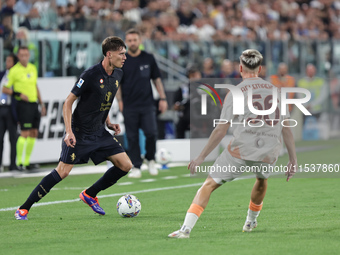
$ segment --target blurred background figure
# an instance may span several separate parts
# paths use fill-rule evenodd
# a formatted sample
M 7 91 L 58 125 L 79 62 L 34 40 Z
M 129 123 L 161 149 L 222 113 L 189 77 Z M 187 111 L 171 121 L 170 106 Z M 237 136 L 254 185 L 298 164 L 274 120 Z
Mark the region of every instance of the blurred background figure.
M 216 77 L 215 67 L 214 66 L 214 62 L 212 58 L 208 57 L 204 59 L 203 64 L 202 78 L 212 78 Z
M 12 109 L 12 99 L 10 95 L 1 92 L 4 85 L 8 83 L 8 76 L 9 71 L 17 62 L 17 58 L 15 54 L 11 54 L 6 57 L 6 70 L 0 72 L 0 172 L 3 167 L 2 162 L 4 138 L 6 131 L 8 131 L 10 143 L 10 163 L 9 170 L 11 171 L 15 170 L 19 170 L 16 164 L 16 144 L 18 136 L 17 131 L 17 121 L 14 115 L 14 109 Z
M 194 65 L 187 68 L 187 76 L 189 80 L 189 83 L 183 85 L 175 92 L 174 99 L 175 103 L 173 109 L 177 112 L 178 116 L 178 121 L 176 125 L 176 138 L 178 139 L 189 138 L 189 136 L 186 136 L 186 131 L 190 131 L 190 101 L 189 94 L 190 82 L 195 82 L 196 81 L 202 78 L 201 71 Z
M 327 89 L 326 84 L 324 79 L 316 76 L 316 67 L 312 64 L 308 64 L 306 68 L 306 77 L 303 78 L 298 81 L 298 87 L 308 89 L 311 93 L 311 97 L 310 101 L 305 104 L 305 107 L 311 112 L 313 116 L 317 118 L 320 117 L 321 112 L 326 104 L 325 103 L 327 99 Z
M 295 87 L 295 80 L 293 76 L 288 75 L 288 68 L 286 64 L 284 63 L 280 63 L 278 67 L 277 74 L 271 75 L 269 78 L 271 83 L 277 87 L 279 88 L 286 87 Z M 288 93 L 288 99 L 293 99 L 294 97 L 294 93 Z M 289 105 L 289 111 L 291 112 L 293 108 L 294 105 Z
M 234 68 L 233 64 L 230 60 L 226 59 L 224 60 L 223 60 L 221 65 L 220 70 L 218 77 L 221 78 L 240 78 L 239 72 L 235 71 Z

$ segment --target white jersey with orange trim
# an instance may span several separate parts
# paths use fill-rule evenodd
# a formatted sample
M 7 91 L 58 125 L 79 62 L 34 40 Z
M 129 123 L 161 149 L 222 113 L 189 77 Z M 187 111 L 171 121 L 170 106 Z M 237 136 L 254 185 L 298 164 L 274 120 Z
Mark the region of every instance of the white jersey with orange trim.
M 281 96 L 280 89 L 268 82 L 260 78 L 248 78 L 243 81 L 237 86 L 242 92 L 244 96 L 244 115 L 233 115 L 233 98 L 232 93 L 228 93 L 225 99 L 221 115 L 221 119 L 227 120 L 235 129 L 233 133 L 233 137 L 228 146 L 229 153 L 234 157 L 246 160 L 263 162 L 272 164 L 276 162 L 282 146 L 281 136 L 282 130 L 282 120 L 287 119 L 289 114 L 289 110 L 286 110 L 287 116 L 281 116 Z M 251 92 L 252 98 L 252 103 L 255 109 L 260 110 L 268 110 L 272 108 L 273 98 L 273 87 L 277 92 L 277 106 L 274 112 L 268 115 L 258 115 L 251 112 L 248 106 L 248 93 Z

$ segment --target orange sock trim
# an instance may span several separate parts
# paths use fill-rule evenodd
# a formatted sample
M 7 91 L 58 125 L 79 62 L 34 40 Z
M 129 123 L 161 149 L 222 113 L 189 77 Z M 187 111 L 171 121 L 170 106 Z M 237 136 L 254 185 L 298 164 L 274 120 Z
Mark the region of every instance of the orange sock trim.
M 250 210 L 255 211 L 261 211 L 263 205 L 263 201 L 260 205 L 257 205 L 250 200 L 249 207 Z
M 190 207 L 187 212 L 196 214 L 199 218 L 200 216 L 204 210 L 204 208 L 196 204 L 192 203 Z

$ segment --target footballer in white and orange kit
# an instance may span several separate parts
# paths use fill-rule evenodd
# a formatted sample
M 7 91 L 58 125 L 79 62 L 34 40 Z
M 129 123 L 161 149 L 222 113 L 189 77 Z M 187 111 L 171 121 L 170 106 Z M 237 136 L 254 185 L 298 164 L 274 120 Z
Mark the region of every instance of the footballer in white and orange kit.
M 243 98 L 236 98 L 231 91 L 227 94 L 220 117 L 221 122 L 217 121 L 217 125 L 210 136 L 207 144 L 198 157 L 190 162 L 188 167 L 193 174 L 207 156 L 220 142 L 226 134 L 230 126 L 235 127 L 233 137 L 228 146 L 219 156 L 210 169 L 209 175 L 206 180 L 197 192 L 195 197 L 187 212 L 182 228 L 168 235 L 173 238 L 189 238 L 191 231 L 207 205 L 212 192 L 226 182 L 231 181 L 239 176 L 244 172 L 250 170 L 256 174 L 256 181 L 253 187 L 247 217 L 243 229 L 244 232 L 251 232 L 257 225 L 257 218 L 262 208 L 264 198 L 267 188 L 267 179 L 270 173 L 270 167 L 274 167 L 280 152 L 282 145 L 282 136 L 287 148 L 289 156 L 289 160 L 286 173 L 288 181 L 296 171 L 297 161 L 293 136 L 291 131 L 287 124 L 283 125 L 283 121 L 289 117 L 288 115 L 282 116 L 280 97 L 281 99 L 280 90 L 268 82 L 258 77 L 261 70 L 262 55 L 256 50 L 250 49 L 244 51 L 240 57 L 240 70 L 243 80 L 236 88 L 241 91 L 243 95 L 244 104 L 243 114 L 234 115 L 234 100 L 239 100 Z M 252 112 L 269 110 L 273 110 L 267 115 L 257 115 Z M 248 106 L 248 95 L 251 96 L 252 107 Z M 288 107 L 285 112 L 289 114 Z

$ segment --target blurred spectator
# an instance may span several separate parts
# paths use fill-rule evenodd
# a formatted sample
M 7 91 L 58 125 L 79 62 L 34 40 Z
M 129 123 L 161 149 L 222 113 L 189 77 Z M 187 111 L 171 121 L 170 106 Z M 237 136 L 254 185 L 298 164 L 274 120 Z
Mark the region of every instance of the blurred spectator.
M 19 15 L 19 18 L 20 26 L 24 26 L 28 28 L 29 29 L 31 29 L 31 19 L 36 19 L 40 18 L 38 9 L 33 7 L 34 0 L 19 0 L 14 7 L 14 11 Z
M 284 63 L 280 63 L 278 67 L 277 74 L 273 75 L 270 76 L 270 82 L 274 85 L 279 88 L 286 87 L 295 87 L 295 80 L 293 76 L 288 75 L 288 68 L 286 64 Z M 288 93 L 288 99 L 293 99 L 294 97 L 294 93 Z M 289 111 L 291 112 L 293 108 L 293 105 L 290 104 L 289 107 Z
M 192 82 L 198 80 L 202 78 L 201 72 L 199 70 L 196 66 L 190 66 L 187 70 L 187 77 L 189 78 L 189 82 L 187 84 L 183 84 L 175 93 L 174 98 L 174 103 L 175 101 L 173 108 L 178 114 L 178 121 L 176 125 L 176 138 L 181 139 L 185 138 L 185 133 L 186 131 L 190 131 L 190 102 L 189 98 L 190 94 L 190 82 Z
M 192 10 L 192 5 L 191 1 L 185 0 L 181 0 L 180 3 L 179 8 L 177 12 L 177 16 L 179 17 L 179 24 L 181 25 L 188 26 L 188 27 L 192 25 L 194 20 L 197 16 Z
M 209 18 L 205 17 L 201 18 L 196 18 L 191 26 L 186 29 L 186 33 L 190 35 L 194 35 L 194 38 L 199 40 L 202 41 L 211 41 L 212 39 L 212 37 L 216 32 L 215 28 L 210 24 L 210 22 Z
M 68 3 L 67 6 L 66 11 L 64 17 L 65 26 L 66 30 L 72 31 L 74 30 L 76 26 L 74 20 L 74 18 L 76 10 L 75 5 L 71 3 Z
M 57 28 L 57 15 L 55 3 L 54 1 L 43 0 L 39 0 L 34 3 L 33 8 L 37 10 L 39 15 L 35 18 L 31 18 L 30 21 L 30 29 L 33 30 L 39 29 L 44 30 L 56 30 Z
M 30 41 L 29 30 L 25 27 L 19 27 L 16 34 L 16 44 L 13 50 L 14 53 L 17 53 L 20 46 L 26 46 L 28 49 L 30 54 L 29 61 L 31 63 L 35 65 L 38 71 L 39 69 L 39 51 L 35 44 L 34 43 Z
M 10 15 L 5 15 L 1 17 L 0 32 L 0 38 L 4 39 L 3 40 L 4 48 L 10 51 L 14 50 L 13 49 L 15 34 L 13 30 L 12 23 L 12 16 Z
M 238 72 L 235 70 L 234 69 L 233 63 L 230 60 L 226 59 L 222 62 L 220 69 L 220 71 L 218 77 L 221 78 L 240 78 L 239 72 Z
M 141 22 L 141 10 L 138 6 L 138 1 L 134 0 L 123 0 L 121 1 L 120 10 L 122 11 L 125 18 L 136 23 L 137 24 Z
M 311 98 L 309 102 L 305 103 L 305 107 L 311 112 L 313 116 L 317 118 L 319 117 L 321 112 L 327 104 L 326 103 L 328 93 L 327 91 L 327 87 L 323 78 L 315 76 L 316 74 L 316 67 L 312 64 L 308 64 L 306 68 L 306 77 L 299 80 L 298 83 L 298 87 L 308 89 L 311 93 Z
M 73 14 L 73 17 L 75 26 L 74 30 L 79 31 L 84 31 L 85 26 L 86 22 L 85 15 L 85 4 L 84 0 L 77 0 L 77 2 L 75 6 L 75 10 Z
M 0 169 L 3 165 L 2 164 L 3 162 L 2 160 L 3 152 L 4 136 L 7 130 L 9 134 L 10 145 L 11 149 L 10 150 L 10 164 L 9 169 L 10 171 L 15 170 L 19 170 L 16 164 L 16 144 L 18 136 L 17 131 L 17 122 L 13 114 L 15 110 L 11 108 L 15 106 L 12 103 L 12 97 L 2 92 L 2 88 L 8 81 L 8 75 L 9 71 L 17 62 L 17 57 L 12 53 L 6 57 L 6 70 L 0 72 L 0 120 L 1 118 L 0 125 Z
M 143 16 L 152 17 L 158 17 L 160 13 L 160 11 L 159 2 L 156 0 L 150 0 L 147 2 L 147 6 L 142 10 L 142 18 Z
M 0 17 L 7 16 L 13 16 L 15 14 L 14 7 L 16 3 L 16 0 L 6 0 L 5 3 L 4 7 L 2 8 L 0 13 Z
M 224 14 L 224 8 L 221 1 L 219 0 L 214 0 L 213 3 L 213 8 L 210 12 L 209 15 L 210 17 L 213 21 L 213 23 L 217 30 L 222 30 L 225 28 L 226 22 Z
M 212 78 L 216 77 L 215 69 L 214 64 L 214 62 L 212 58 L 208 57 L 206 58 L 205 58 L 203 62 L 203 66 L 202 77 L 205 78 Z
M 64 17 L 66 12 L 64 11 L 66 11 L 65 6 L 61 5 L 58 5 L 57 8 L 57 22 L 58 30 L 62 30 L 60 31 L 66 30 L 65 22 L 65 18 Z

